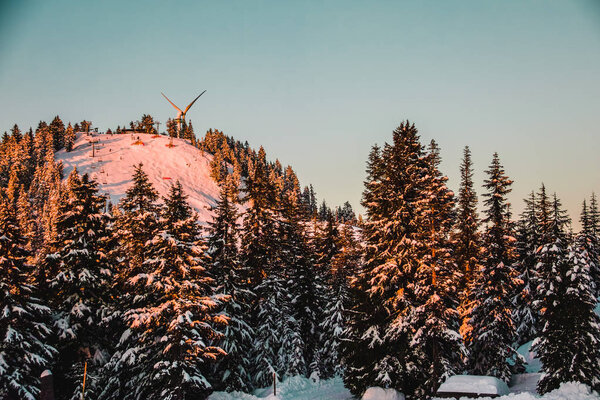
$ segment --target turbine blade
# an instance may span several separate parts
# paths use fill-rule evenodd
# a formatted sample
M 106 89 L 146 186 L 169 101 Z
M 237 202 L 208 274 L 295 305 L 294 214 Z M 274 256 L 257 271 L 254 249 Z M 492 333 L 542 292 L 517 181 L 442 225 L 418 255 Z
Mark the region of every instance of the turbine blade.
M 181 109 L 180 109 L 165 95 L 161 91 L 161 93 L 170 104 L 181 113 L 183 113 Z
M 184 112 L 185 115 L 187 112 L 200 96 L 202 96 L 206 91 L 205 89 L 201 94 L 196 97 L 187 107 Z

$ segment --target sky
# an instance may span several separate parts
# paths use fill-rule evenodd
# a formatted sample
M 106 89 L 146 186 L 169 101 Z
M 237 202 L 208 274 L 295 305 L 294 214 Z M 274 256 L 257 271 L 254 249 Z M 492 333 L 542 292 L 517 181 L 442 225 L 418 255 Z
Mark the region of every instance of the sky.
M 293 166 L 303 184 L 312 183 L 319 197 L 334 206 L 347 200 L 360 212 L 366 159 L 372 145 L 391 141 L 393 130 L 406 118 L 416 124 L 424 144 L 435 138 L 442 148 L 442 172 L 449 176 L 449 187 L 458 191 L 460 162 L 465 144 L 472 149 L 478 195 L 493 153 L 497 151 L 509 177 L 514 180 L 511 198 L 515 215 L 523 209 L 523 198 L 544 183 L 550 193 L 556 192 L 578 226 L 581 202 L 593 192 L 600 193 L 600 0 L 580 0 L 334 1 L 132 1 L 0 0 L 0 133 L 16 124 L 25 129 L 58 115 L 65 121 L 91 120 L 101 131 L 137 120 L 146 112 L 162 123 L 176 114 L 160 94 L 161 90 L 182 108 L 202 91 L 207 90 L 188 113 L 198 137 L 211 127 L 256 147 L 264 145 L 268 157 Z

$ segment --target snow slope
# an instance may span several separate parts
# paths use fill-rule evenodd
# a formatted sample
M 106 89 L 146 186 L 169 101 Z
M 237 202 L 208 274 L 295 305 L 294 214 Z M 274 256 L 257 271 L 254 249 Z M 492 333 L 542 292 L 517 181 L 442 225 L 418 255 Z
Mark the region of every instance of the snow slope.
M 170 185 L 178 179 L 181 183 L 191 205 L 199 214 L 199 220 L 204 223 L 213 217 L 207 207 L 215 204 L 219 194 L 219 187 L 210 176 L 210 163 L 213 156 L 198 149 L 181 139 L 173 139 L 174 147 L 168 148 L 169 138 L 164 136 L 156 137 L 146 134 L 138 134 L 132 139 L 132 135 L 109 135 L 97 134 L 93 136 L 78 134 L 73 150 L 68 154 L 64 149 L 57 152 L 56 159 L 62 161 L 66 178 L 75 166 L 80 174 L 87 173 L 98 182 L 100 191 L 109 195 L 115 206 L 130 186 L 134 166 L 141 162 L 152 183 L 162 197 L 168 193 Z M 91 139 L 95 141 L 95 156 L 93 159 Z M 134 144 L 138 137 L 142 144 Z

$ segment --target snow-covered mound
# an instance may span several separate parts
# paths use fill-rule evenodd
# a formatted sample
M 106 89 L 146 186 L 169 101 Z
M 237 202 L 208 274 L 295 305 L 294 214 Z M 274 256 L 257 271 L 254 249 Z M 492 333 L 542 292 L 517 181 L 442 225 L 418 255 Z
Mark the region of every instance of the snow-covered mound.
M 68 153 L 64 150 L 57 152 L 56 158 L 63 162 L 65 177 L 76 167 L 80 174 L 87 173 L 98 182 L 100 191 L 109 195 L 113 204 L 117 204 L 130 186 L 134 166 L 141 162 L 152 183 L 161 196 L 168 194 L 169 186 L 177 180 L 181 182 L 190 204 L 198 213 L 200 222 L 208 221 L 213 217 L 207 207 L 215 204 L 219 194 L 218 184 L 210 177 L 210 164 L 212 156 L 200 150 L 181 139 L 173 139 L 174 147 L 168 148 L 169 137 L 143 134 L 129 135 L 98 135 L 90 136 L 83 134 L 78 134 L 73 151 Z M 94 157 L 92 157 L 92 145 L 91 141 L 95 141 L 94 146 Z
M 508 395 L 494 398 L 497 400 L 600 400 L 600 396 L 585 385 L 578 383 L 563 383 L 560 388 L 541 396 L 531 393 L 525 392 L 516 394 L 515 392 Z M 492 397 L 483 397 L 479 400 L 490 400 Z M 461 400 L 466 399 L 468 398 L 461 398 Z
M 386 389 L 379 387 L 371 387 L 367 389 L 362 397 L 362 400 L 404 400 L 405 396 L 401 393 L 400 393 L 395 390 L 390 388 Z
M 453 394 L 476 395 L 500 396 L 509 394 L 509 388 L 505 382 L 497 378 L 489 376 L 463 375 L 450 376 L 444 383 L 442 383 L 437 392 L 440 397 L 454 397 Z

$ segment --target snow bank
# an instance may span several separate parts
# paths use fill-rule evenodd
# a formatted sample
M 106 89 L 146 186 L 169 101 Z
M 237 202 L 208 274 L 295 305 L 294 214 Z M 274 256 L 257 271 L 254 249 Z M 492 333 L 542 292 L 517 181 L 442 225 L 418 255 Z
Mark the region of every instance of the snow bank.
M 510 393 L 509 389 L 506 383 L 497 378 L 489 376 L 465 375 L 457 375 L 449 377 L 439 388 L 437 393 L 441 395 L 443 393 L 448 394 L 457 393 L 485 395 L 491 395 L 502 396 Z
M 277 396 L 274 396 L 272 387 L 257 389 L 253 394 L 249 394 L 237 392 L 225 393 L 227 392 L 215 392 L 209 398 L 209 400 L 301 400 L 314 400 L 318 399 L 329 400 L 350 400 L 354 398 L 344 386 L 342 379 L 338 377 L 326 380 L 318 380 L 297 376 L 286 379 L 282 382 L 278 383 L 277 390 Z
M 367 389 L 362 397 L 362 400 L 404 400 L 405 398 L 403 394 L 393 389 L 386 389 L 379 387 L 371 387 Z
M 517 374 L 513 376 L 510 382 L 509 388 L 512 393 L 520 393 L 524 392 L 537 393 L 537 384 L 542 374 L 540 373 L 526 373 L 522 374 Z
M 578 383 L 563 383 L 560 388 L 541 396 L 529 392 L 517 393 L 512 393 L 508 395 L 494 398 L 496 400 L 600 400 L 600 396 L 597 392 L 591 391 L 591 389 L 585 385 Z M 480 400 L 491 400 L 491 397 L 484 397 Z M 461 400 L 467 400 L 467 397 L 462 397 Z M 442 400 L 435 398 L 432 400 Z

